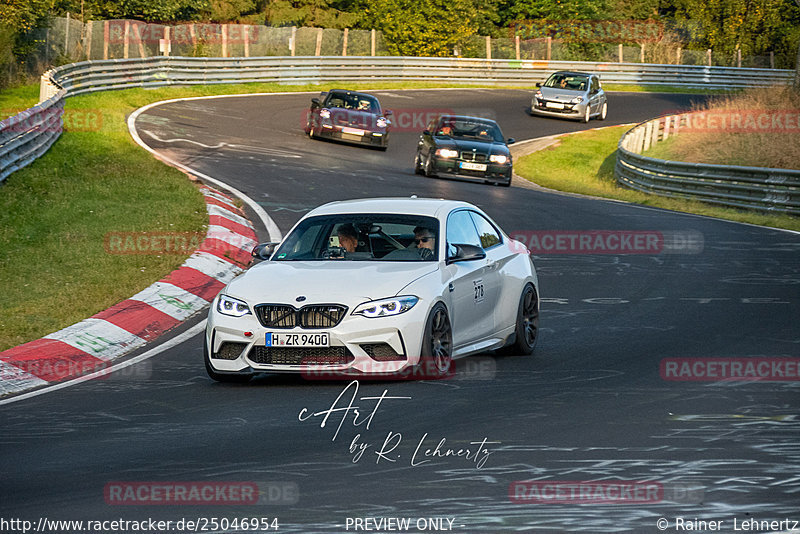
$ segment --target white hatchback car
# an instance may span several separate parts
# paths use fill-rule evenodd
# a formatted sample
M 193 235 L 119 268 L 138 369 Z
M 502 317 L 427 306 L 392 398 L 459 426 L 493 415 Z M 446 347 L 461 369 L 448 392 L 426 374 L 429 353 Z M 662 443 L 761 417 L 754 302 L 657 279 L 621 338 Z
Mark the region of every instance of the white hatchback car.
M 228 284 L 212 302 L 205 334 L 205 363 L 209 376 L 218 381 L 243 381 L 257 372 L 288 372 L 319 376 L 397 376 L 412 370 L 422 370 L 421 376 L 443 376 L 451 370 L 452 359 L 483 351 L 502 348 L 517 354 L 531 354 L 538 338 L 539 296 L 537 275 L 526 246 L 508 237 L 481 209 L 464 202 L 410 197 L 356 200 L 330 203 L 315 209 L 302 218 L 279 244 L 262 244 L 253 249 L 254 256 L 264 259 Z

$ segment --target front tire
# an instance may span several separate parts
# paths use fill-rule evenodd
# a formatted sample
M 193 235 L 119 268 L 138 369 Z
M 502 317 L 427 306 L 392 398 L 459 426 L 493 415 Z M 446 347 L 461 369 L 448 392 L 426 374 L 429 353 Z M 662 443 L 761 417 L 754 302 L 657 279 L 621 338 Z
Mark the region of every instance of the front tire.
M 422 165 L 420 152 L 418 151 L 417 151 L 415 156 L 414 163 L 414 170 L 415 174 L 422 175 L 424 174 L 424 171 Z
M 422 376 L 426 378 L 440 378 L 445 376 L 451 371 L 452 361 L 452 331 L 446 307 L 440 302 L 433 307 L 426 321 L 421 350 L 420 365 L 422 369 Z
M 529 283 L 523 288 L 518 307 L 514 338 L 514 343 L 504 348 L 502 352 L 511 355 L 528 355 L 532 354 L 535 348 L 538 338 L 539 303 L 537 293 L 533 285 Z
M 591 108 L 589 104 L 587 104 L 585 110 L 584 114 L 581 120 L 583 123 L 587 123 L 590 121 L 591 117 Z
M 432 178 L 436 178 L 437 176 L 434 170 L 433 163 L 433 158 L 431 154 L 429 154 L 426 159 L 424 167 L 424 173 L 426 177 Z

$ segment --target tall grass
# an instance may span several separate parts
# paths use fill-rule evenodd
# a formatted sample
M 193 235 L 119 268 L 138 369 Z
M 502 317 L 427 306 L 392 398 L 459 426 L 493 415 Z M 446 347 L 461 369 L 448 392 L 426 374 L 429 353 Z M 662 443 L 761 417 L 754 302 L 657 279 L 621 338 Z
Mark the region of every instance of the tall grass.
M 790 87 L 777 86 L 769 88 L 752 89 L 733 95 L 714 99 L 693 109 L 692 122 L 694 126 L 684 130 L 670 141 L 658 144 L 645 155 L 659 158 L 700 163 L 800 169 L 800 93 Z

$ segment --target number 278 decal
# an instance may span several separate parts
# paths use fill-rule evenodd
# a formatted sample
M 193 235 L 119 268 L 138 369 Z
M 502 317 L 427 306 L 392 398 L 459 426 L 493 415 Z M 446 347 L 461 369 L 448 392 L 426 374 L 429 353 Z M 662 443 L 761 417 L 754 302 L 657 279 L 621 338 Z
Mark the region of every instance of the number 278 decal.
M 476 303 L 482 302 L 484 299 L 484 286 L 483 281 L 484 280 L 481 279 L 473 281 L 474 287 L 474 299 Z

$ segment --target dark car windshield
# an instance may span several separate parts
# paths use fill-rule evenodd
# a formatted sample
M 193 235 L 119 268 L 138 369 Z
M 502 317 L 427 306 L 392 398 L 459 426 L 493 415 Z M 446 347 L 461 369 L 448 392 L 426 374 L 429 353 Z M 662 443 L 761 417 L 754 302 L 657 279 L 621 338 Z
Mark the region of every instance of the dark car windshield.
M 288 235 L 272 257 L 273 261 L 405 261 L 415 262 L 438 260 L 438 248 L 439 224 L 436 218 L 420 216 L 385 214 L 343 214 L 312 217 L 303 221 Z
M 502 133 L 497 125 L 493 123 L 476 119 L 459 119 L 444 117 L 439 122 L 435 134 L 437 136 L 445 136 L 453 138 L 476 140 L 481 140 L 489 142 L 505 142 Z
M 380 105 L 376 98 L 369 95 L 340 92 L 330 92 L 326 98 L 323 107 L 332 108 L 341 108 L 351 110 L 366 111 L 372 113 L 380 113 Z
M 584 91 L 589 88 L 589 80 L 587 76 L 581 75 L 557 73 L 550 76 L 544 84 L 544 87 L 560 88 L 563 89 L 577 91 Z

